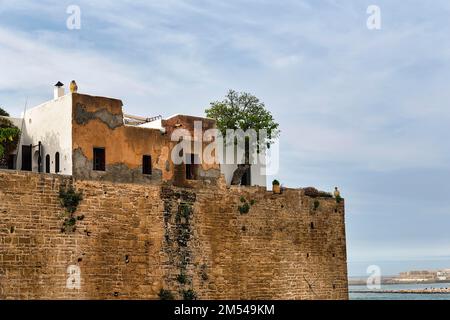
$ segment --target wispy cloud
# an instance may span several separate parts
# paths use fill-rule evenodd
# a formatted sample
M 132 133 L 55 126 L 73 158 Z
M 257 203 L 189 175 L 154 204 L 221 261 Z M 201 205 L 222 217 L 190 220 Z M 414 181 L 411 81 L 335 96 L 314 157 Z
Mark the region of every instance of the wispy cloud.
M 279 2 L 250 0 L 244 1 L 169 0 L 165 1 L 76 1 L 82 11 L 82 29 L 75 31 L 66 30 L 66 8 L 73 1 L 19 1 L 5 0 L 0 2 L 0 103 L 17 115 L 21 112 L 26 95 L 34 105 L 48 99 L 54 82 L 76 79 L 82 92 L 122 98 L 128 111 L 148 115 L 187 112 L 201 115 L 210 101 L 220 99 L 229 88 L 252 92 L 264 100 L 281 124 L 281 170 L 277 178 L 291 186 L 316 185 L 325 190 L 340 185 L 347 200 L 349 259 L 368 258 L 368 246 L 377 245 L 377 257 L 397 255 L 402 249 L 406 256 L 415 254 L 409 243 L 415 238 L 403 231 L 413 229 L 427 221 L 427 228 L 422 230 L 423 246 L 415 251 L 417 255 L 445 246 L 450 240 L 449 236 L 435 237 L 435 230 L 442 232 L 443 211 L 448 207 L 450 151 L 444 140 L 450 135 L 449 122 L 450 45 L 448 41 L 450 5 L 446 0 L 433 1 L 433 5 L 418 0 L 398 1 L 377 0 L 382 10 L 382 30 L 369 32 L 366 27 L 366 7 L 374 1 L 342 1 L 288 0 Z M 382 225 L 383 232 L 371 232 L 372 224 L 395 214 L 394 223 Z

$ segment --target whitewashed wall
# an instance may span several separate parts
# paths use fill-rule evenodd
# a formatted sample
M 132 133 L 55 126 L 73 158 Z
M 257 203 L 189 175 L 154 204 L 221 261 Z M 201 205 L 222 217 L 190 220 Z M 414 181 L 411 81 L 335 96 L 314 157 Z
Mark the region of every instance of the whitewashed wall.
M 255 164 L 251 165 L 251 185 L 254 186 L 261 186 L 265 187 L 267 186 L 265 170 L 265 167 L 260 164 Z M 226 181 L 227 185 L 231 184 L 232 177 L 234 172 L 238 165 L 234 164 L 221 164 L 221 173 L 224 174 Z
M 55 100 L 51 100 L 33 108 L 27 110 L 24 116 L 24 128 L 21 139 L 21 145 L 37 145 L 40 140 L 42 144 L 42 172 L 45 172 L 45 163 L 46 155 L 50 154 L 50 172 L 55 174 L 55 155 L 58 151 L 60 155 L 60 174 L 68 175 L 72 175 L 72 97 L 70 93 Z M 35 153 L 39 148 L 35 147 L 32 153 L 32 168 L 34 172 L 38 170 Z M 19 148 L 17 167 L 20 171 L 22 162 L 21 148 Z
M 267 187 L 267 178 L 266 173 L 265 166 L 260 163 L 251 165 L 251 186 L 260 186 Z M 223 160 L 225 164 L 220 165 L 221 169 L 221 173 L 224 174 L 227 185 L 230 185 L 235 169 L 237 168 L 237 164 L 233 164 L 233 162 L 236 163 L 236 154 L 233 161 L 227 161 L 226 146 L 224 146 L 223 156 L 224 158 Z M 261 154 L 257 157 L 265 157 L 265 154 Z M 237 151 L 234 152 L 237 153 Z

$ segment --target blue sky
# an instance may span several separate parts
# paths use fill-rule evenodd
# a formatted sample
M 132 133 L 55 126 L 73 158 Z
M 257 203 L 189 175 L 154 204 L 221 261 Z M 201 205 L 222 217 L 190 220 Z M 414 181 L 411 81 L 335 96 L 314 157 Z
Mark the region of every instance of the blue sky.
M 67 84 L 75 78 L 82 93 L 121 98 L 128 112 L 150 116 L 183 113 L 202 115 L 210 101 L 221 99 L 229 88 L 251 92 L 263 100 L 281 125 L 281 171 L 276 177 L 289 187 L 314 186 L 327 191 L 339 185 L 346 200 L 348 254 L 350 275 L 364 275 L 367 265 L 379 264 L 384 275 L 410 269 L 450 267 L 450 148 L 448 144 L 450 112 L 448 105 L 450 94 L 450 2 L 443 0 L 428 2 L 416 0 L 280 1 L 232 0 L 225 1 L 183 0 L 137 1 L 72 1 L 16 1 L 2 0 L 0 4 L 0 106 L 19 116 L 27 98 L 31 106 L 52 98 L 52 84 L 60 80 Z M 366 8 L 373 3 L 381 7 L 382 30 L 371 31 L 366 28 Z M 66 29 L 66 8 L 73 3 L 81 7 L 81 30 Z

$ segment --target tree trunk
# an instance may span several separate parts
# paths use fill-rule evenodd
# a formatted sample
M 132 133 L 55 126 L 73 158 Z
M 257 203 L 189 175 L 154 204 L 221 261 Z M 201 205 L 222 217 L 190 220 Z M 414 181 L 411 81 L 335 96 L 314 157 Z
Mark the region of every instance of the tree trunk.
M 238 166 L 234 172 L 233 175 L 231 182 L 231 185 L 239 185 L 241 182 L 241 180 L 246 171 L 250 168 L 250 164 L 238 164 Z

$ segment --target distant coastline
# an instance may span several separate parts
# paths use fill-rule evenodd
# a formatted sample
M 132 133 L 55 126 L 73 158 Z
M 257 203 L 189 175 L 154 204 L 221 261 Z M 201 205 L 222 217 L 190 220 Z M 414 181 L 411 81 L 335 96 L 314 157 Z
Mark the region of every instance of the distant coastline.
M 445 282 L 443 283 L 439 281 L 439 283 L 427 283 L 421 282 L 416 284 L 412 283 L 405 283 L 395 284 L 391 283 L 387 285 L 381 285 L 379 289 L 376 289 L 362 285 L 349 285 L 349 296 L 351 300 L 450 300 L 450 282 Z
M 450 281 L 448 280 L 433 280 L 413 281 L 415 280 L 410 281 L 404 280 L 405 281 L 400 281 L 393 277 L 385 277 L 387 278 L 382 278 L 380 284 L 383 285 L 389 285 L 410 284 L 432 284 L 447 283 Z M 367 286 L 367 278 L 349 278 L 348 280 L 348 284 L 354 286 Z
M 443 269 L 441 270 L 416 270 L 401 272 L 397 275 L 386 276 L 380 277 L 380 284 L 383 285 L 415 284 L 433 284 L 446 283 L 450 282 L 450 269 Z M 367 285 L 368 277 L 366 276 L 360 276 L 358 277 L 349 277 L 348 281 L 349 285 Z
M 426 289 L 422 289 L 400 290 L 351 290 L 348 292 L 353 293 L 382 293 L 380 294 L 386 293 L 393 294 L 391 293 L 400 294 L 450 294 L 450 288 L 424 288 Z

